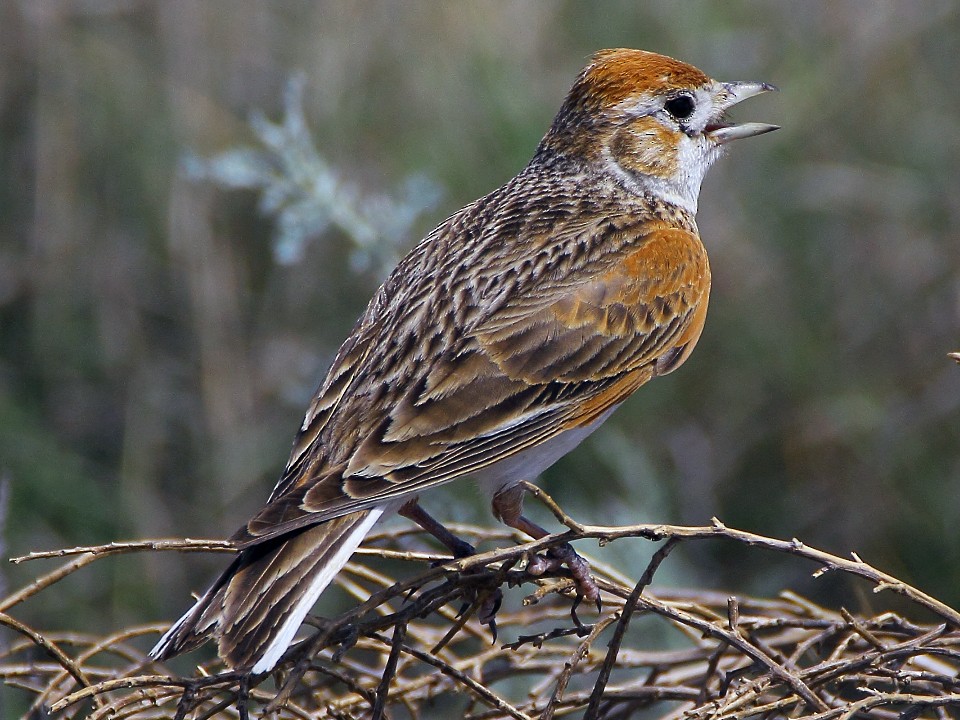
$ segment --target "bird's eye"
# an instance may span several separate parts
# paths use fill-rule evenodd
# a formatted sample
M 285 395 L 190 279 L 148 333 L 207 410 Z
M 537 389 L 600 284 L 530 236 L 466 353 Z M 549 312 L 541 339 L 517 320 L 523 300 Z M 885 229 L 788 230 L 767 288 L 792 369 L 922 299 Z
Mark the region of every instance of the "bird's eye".
M 684 120 L 690 117 L 694 109 L 694 99 L 688 95 L 680 95 L 665 102 L 664 107 L 668 113 L 678 120 Z

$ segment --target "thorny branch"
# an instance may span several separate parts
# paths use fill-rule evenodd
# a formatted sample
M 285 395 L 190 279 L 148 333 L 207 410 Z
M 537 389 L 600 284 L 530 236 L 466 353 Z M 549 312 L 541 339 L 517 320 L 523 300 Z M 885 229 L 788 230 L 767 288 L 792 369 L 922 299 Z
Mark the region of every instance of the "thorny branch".
M 830 720 L 860 717 L 946 719 L 960 713 L 960 612 L 854 556 L 845 559 L 804 545 L 729 528 L 716 520 L 709 526 L 635 525 L 614 527 L 579 524 L 542 490 L 528 487 L 568 530 L 531 542 L 512 543 L 514 534 L 465 526 L 454 528 L 472 543 L 496 548 L 456 561 L 437 553 L 418 532 L 406 530 L 374 534 L 336 581 L 357 603 L 335 618 L 310 620 L 316 628 L 290 649 L 272 677 L 245 677 L 212 660 L 199 665 L 194 676 L 179 676 L 146 658 L 145 651 L 165 625 L 140 626 L 105 638 L 73 633 L 42 633 L 9 615 L 9 611 L 94 561 L 120 553 L 170 551 L 230 552 L 230 543 L 205 540 L 152 540 L 31 553 L 13 562 L 68 557 L 68 561 L 0 601 L 0 619 L 12 636 L 0 650 L 0 674 L 8 686 L 19 689 L 31 714 L 45 708 L 57 718 L 292 718 L 421 717 L 440 702 L 459 704 L 467 720 L 552 718 L 576 713 L 588 718 L 634 718 L 737 720 L 763 716 Z M 822 607 L 784 590 L 778 599 L 758 599 L 706 590 L 675 591 L 654 587 L 655 575 L 671 550 L 681 543 L 708 540 L 734 542 L 816 562 L 815 577 L 831 571 L 869 580 L 875 592 L 891 590 L 940 620 L 932 626 L 889 612 L 870 617 Z M 602 545 L 631 538 L 662 542 L 637 582 L 591 558 L 604 606 L 593 625 L 579 626 L 571 616 L 573 581 L 563 572 L 534 577 L 526 572 L 526 561 L 534 554 L 564 543 L 594 539 Z M 528 588 L 523 603 L 507 601 L 497 617 L 503 644 L 493 644 L 468 607 L 502 586 Z M 635 618 L 647 619 L 640 632 L 630 626 Z

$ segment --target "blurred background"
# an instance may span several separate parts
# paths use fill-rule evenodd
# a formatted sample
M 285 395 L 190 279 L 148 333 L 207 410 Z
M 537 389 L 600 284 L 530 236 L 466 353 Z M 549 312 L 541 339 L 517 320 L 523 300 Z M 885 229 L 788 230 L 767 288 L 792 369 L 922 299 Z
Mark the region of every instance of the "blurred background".
M 546 473 L 542 483 L 580 520 L 601 523 L 724 523 L 863 558 L 955 605 L 960 602 L 960 368 L 945 355 L 960 348 L 960 92 L 960 3 L 934 0 L 865 3 L 851 0 L 687 2 L 298 2 L 115 0 L 8 0 L 0 5 L 0 463 L 3 555 L 136 537 L 228 537 L 272 489 L 313 389 L 390 263 L 449 213 L 509 179 L 526 163 L 588 54 L 603 47 L 635 46 L 676 56 L 721 79 L 769 81 L 783 90 L 737 107 L 735 119 L 780 123 L 781 131 L 739 144 L 706 176 L 698 220 L 715 275 L 710 313 L 700 346 L 683 369 L 642 389 L 589 441 Z M 20 614 L 40 627 L 105 630 L 136 622 L 173 620 L 224 563 L 222 556 L 133 555 L 102 561 L 39 595 Z M 761 594 L 788 588 L 815 595 L 830 583 L 809 579 L 813 566 L 720 543 L 681 547 L 657 581 Z M 425 502 L 443 519 L 493 523 L 478 497 L 460 483 Z M 647 562 L 649 543 L 582 548 L 635 574 Z M 51 565 L 3 566 L 2 581 L 11 590 Z

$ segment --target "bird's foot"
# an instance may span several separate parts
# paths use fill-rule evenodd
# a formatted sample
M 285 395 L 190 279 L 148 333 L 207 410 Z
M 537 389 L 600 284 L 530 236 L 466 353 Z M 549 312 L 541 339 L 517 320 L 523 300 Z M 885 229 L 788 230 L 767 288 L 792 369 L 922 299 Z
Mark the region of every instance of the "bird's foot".
M 465 601 L 460 611 L 461 615 L 472 607 L 476 607 L 476 616 L 479 623 L 487 627 L 491 634 L 491 642 L 496 643 L 498 632 L 496 616 L 502 605 L 503 593 L 499 587 L 492 588 L 479 588 L 468 590 L 465 594 Z
M 496 622 L 496 616 L 503 603 L 503 593 L 499 586 L 492 587 L 487 583 L 474 585 L 470 584 L 463 588 L 463 603 L 458 614 L 459 617 L 472 608 L 476 608 L 476 615 L 478 622 L 488 628 L 492 637 L 492 642 L 496 642 L 498 632 Z M 480 574 L 486 571 L 486 568 L 475 568 L 465 571 L 465 575 Z
M 545 555 L 535 555 L 528 561 L 527 570 L 531 575 L 540 576 L 548 572 L 559 572 L 564 566 L 568 569 L 576 587 L 577 597 L 571 613 L 577 625 L 581 624 L 576 614 L 576 610 L 581 601 L 586 600 L 595 604 L 599 612 L 602 608 L 599 588 L 591 573 L 589 563 L 578 554 L 569 543 L 549 548 Z

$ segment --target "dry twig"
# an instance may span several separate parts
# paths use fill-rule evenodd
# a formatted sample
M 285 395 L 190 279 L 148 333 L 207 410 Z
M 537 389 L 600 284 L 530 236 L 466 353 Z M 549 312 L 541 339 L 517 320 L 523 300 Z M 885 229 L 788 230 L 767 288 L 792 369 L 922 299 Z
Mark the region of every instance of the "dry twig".
M 229 542 L 152 540 L 29 554 L 14 561 L 77 556 L 0 601 L 1 623 L 18 634 L 0 653 L 0 671 L 6 684 L 24 689 L 57 717 L 68 718 L 291 718 L 420 717 L 438 702 L 460 703 L 466 719 L 547 719 L 578 712 L 586 717 L 739 720 L 763 716 L 829 720 L 862 716 L 946 719 L 960 708 L 960 612 L 854 556 L 844 559 L 794 541 L 777 540 L 729 528 L 718 521 L 702 528 L 664 525 L 598 526 L 577 523 L 540 489 L 533 491 L 569 530 L 531 542 L 510 545 L 512 534 L 470 527 L 456 528 L 475 544 L 490 540 L 498 549 L 446 562 L 417 533 L 406 531 L 372 536 L 338 581 L 359 603 L 339 616 L 323 621 L 285 656 L 273 684 L 231 672 L 214 662 L 200 666 L 194 677 L 178 677 L 147 661 L 144 651 L 161 625 L 136 628 L 105 638 L 41 632 L 14 619 L 7 612 L 91 562 L 118 553 L 154 551 L 230 551 Z M 825 608 L 785 591 L 778 599 L 759 599 L 705 590 L 675 591 L 655 588 L 655 573 L 677 543 L 724 540 L 812 561 L 824 572 L 840 572 L 868 580 L 877 592 L 890 589 L 942 620 L 929 626 L 887 611 L 870 618 Z M 603 612 L 593 625 L 579 627 L 571 617 L 570 580 L 564 573 L 535 577 L 525 572 L 526 558 L 559 544 L 595 538 L 601 545 L 628 538 L 664 541 L 637 583 L 595 560 L 592 566 L 603 596 Z M 457 617 L 456 608 L 502 586 L 527 585 L 524 602 L 508 601 L 496 619 L 505 643 L 495 646 L 470 612 Z M 628 628 L 632 617 L 659 618 L 663 633 L 638 633 Z M 384 561 L 410 563 L 408 577 L 399 581 L 384 572 Z M 595 648 L 606 637 L 606 652 Z

